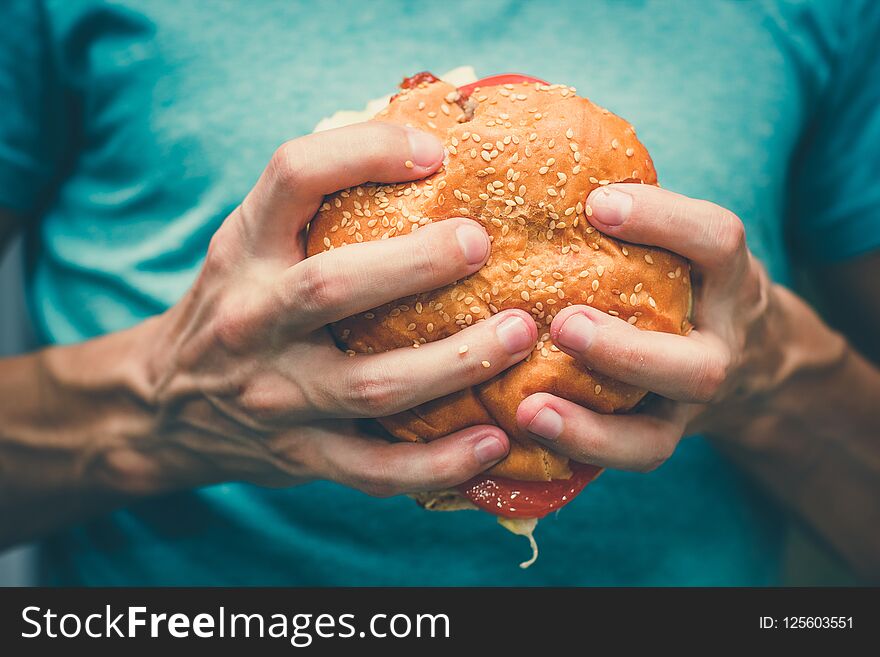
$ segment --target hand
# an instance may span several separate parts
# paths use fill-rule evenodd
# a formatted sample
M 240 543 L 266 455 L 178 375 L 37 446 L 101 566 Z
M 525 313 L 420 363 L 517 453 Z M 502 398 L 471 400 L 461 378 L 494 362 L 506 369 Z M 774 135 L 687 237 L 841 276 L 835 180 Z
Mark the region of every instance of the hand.
M 591 223 L 607 235 L 627 241 L 662 247 L 686 257 L 692 262 L 694 286 L 694 329 L 686 336 L 640 330 L 626 322 L 583 305 L 567 307 L 554 318 L 550 335 L 560 349 L 597 371 L 657 394 L 641 412 L 625 415 L 602 415 L 549 394 L 534 394 L 522 402 L 518 410 L 517 422 L 549 447 L 579 461 L 617 469 L 647 471 L 656 468 L 672 454 L 682 436 L 695 430 L 732 433 L 750 415 L 748 411 L 785 375 L 783 343 L 788 339 L 778 308 L 787 293 L 770 282 L 762 266 L 747 249 L 743 224 L 732 212 L 708 202 L 692 199 L 655 187 L 635 184 L 618 184 L 595 190 L 587 200 L 593 211 Z
M 486 380 L 527 356 L 537 339 L 537 327 L 526 312 L 506 311 L 442 341 L 380 354 L 349 357 L 335 346 L 324 325 L 399 298 L 445 285 L 478 270 L 488 258 L 491 243 L 481 226 L 467 219 L 451 219 L 426 226 L 404 237 L 347 246 L 304 259 L 304 229 L 327 193 L 369 181 L 402 181 L 426 177 L 440 166 L 444 150 L 433 136 L 377 121 L 308 136 L 283 145 L 244 202 L 225 221 L 212 240 L 202 272 L 187 297 L 158 320 L 148 361 L 152 363 L 149 379 L 161 421 L 155 432 L 158 445 L 117 458 L 132 487 L 150 487 L 176 470 L 205 481 L 241 479 L 268 485 L 287 485 L 317 479 L 331 479 L 379 496 L 449 487 L 470 478 L 505 457 L 510 443 L 497 426 L 476 426 L 427 444 L 391 443 L 361 434 L 351 419 L 389 415 Z M 458 352 L 464 343 L 470 347 L 466 355 Z

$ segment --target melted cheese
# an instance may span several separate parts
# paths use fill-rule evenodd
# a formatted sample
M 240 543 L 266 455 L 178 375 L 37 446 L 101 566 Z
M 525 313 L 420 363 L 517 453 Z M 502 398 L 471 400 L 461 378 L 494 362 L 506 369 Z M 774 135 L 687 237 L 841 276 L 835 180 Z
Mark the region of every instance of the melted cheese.
M 532 557 L 528 560 L 519 564 L 521 569 L 525 569 L 531 566 L 538 558 L 538 547 L 533 535 L 538 523 L 538 519 L 534 518 L 527 519 L 521 518 L 507 518 L 499 516 L 497 520 L 500 525 L 509 531 L 517 535 L 524 536 L 528 539 L 532 552 Z

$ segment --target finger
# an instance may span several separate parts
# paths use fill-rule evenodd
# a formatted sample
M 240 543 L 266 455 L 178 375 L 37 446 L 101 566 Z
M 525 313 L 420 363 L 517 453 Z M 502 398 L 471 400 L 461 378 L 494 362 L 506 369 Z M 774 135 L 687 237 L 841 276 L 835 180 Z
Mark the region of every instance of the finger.
M 623 415 L 600 414 L 550 394 L 538 393 L 523 400 L 517 410 L 517 423 L 536 440 L 551 449 L 580 462 L 616 469 L 646 472 L 659 466 L 672 454 L 685 429 L 688 413 L 686 405 L 668 400 L 659 400 L 652 412 Z
M 330 434 L 317 441 L 319 464 L 317 468 L 320 476 L 380 497 L 409 493 L 446 489 L 466 481 L 502 459 L 509 450 L 509 440 L 500 428 L 482 425 L 465 429 L 428 443 L 391 443 L 381 440 Z
M 598 188 L 589 195 L 587 203 L 592 211 L 590 221 L 597 229 L 610 236 L 631 242 L 662 247 L 679 254 L 706 270 L 728 270 L 746 266 L 747 253 L 744 228 L 740 219 L 731 212 L 710 202 L 691 198 L 650 185 L 621 183 Z
M 319 253 L 290 267 L 280 279 L 278 290 L 282 307 L 289 310 L 289 321 L 298 329 L 312 329 L 409 295 L 438 288 L 475 272 L 485 263 L 490 251 L 489 235 L 479 224 L 469 219 L 457 218 L 429 224 L 414 232 L 391 239 L 366 242 Z
M 293 139 L 278 148 L 255 186 L 242 204 L 242 228 L 250 245 L 257 252 L 272 253 L 288 249 L 292 239 L 301 231 L 318 209 L 325 195 L 367 182 L 400 182 L 420 179 L 434 172 L 441 165 L 444 155 L 442 144 L 432 135 L 416 129 L 380 122 L 366 122 Z
M 315 363 L 325 374 L 311 383 L 314 387 L 308 396 L 319 417 L 381 417 L 393 414 L 485 381 L 524 358 L 532 351 L 537 340 L 537 327 L 529 314 L 519 310 L 508 310 L 471 326 L 446 339 L 422 345 L 418 349 L 402 348 L 379 354 L 361 355 L 351 358 L 341 355 L 333 362 Z
M 644 330 L 588 306 L 567 307 L 554 318 L 550 333 L 555 345 L 592 369 L 626 383 L 655 392 L 665 397 L 685 402 L 707 402 L 713 399 L 726 378 L 730 359 L 729 352 L 719 339 L 693 331 L 687 336 Z

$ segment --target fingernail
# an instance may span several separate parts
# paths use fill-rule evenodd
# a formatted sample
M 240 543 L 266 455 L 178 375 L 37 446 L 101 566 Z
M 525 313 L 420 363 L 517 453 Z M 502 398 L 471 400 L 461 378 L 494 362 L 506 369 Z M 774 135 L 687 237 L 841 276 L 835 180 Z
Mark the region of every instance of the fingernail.
M 582 352 L 587 350 L 593 342 L 596 328 L 594 323 L 584 314 L 577 312 L 565 320 L 556 338 L 559 345 L 573 351 Z
M 410 158 L 414 164 L 424 167 L 429 167 L 441 161 L 444 156 L 443 148 L 441 142 L 432 135 L 423 131 L 413 128 L 406 128 L 411 152 Z
M 489 463 L 497 460 L 506 454 L 507 449 L 503 442 L 498 438 L 494 436 L 488 436 L 480 440 L 474 448 L 474 452 L 478 460 L 482 463 Z
M 530 432 L 547 439 L 554 440 L 559 437 L 562 432 L 564 425 L 562 417 L 554 410 L 548 407 L 544 407 L 537 413 L 527 427 Z
M 484 230 L 473 224 L 469 223 L 464 223 L 456 229 L 456 237 L 462 252 L 467 262 L 472 265 L 481 263 L 486 259 L 489 246 L 488 236 Z
M 503 320 L 496 328 L 496 335 L 499 341 L 507 352 L 512 355 L 519 353 L 532 346 L 534 342 L 530 331 L 524 319 L 518 316 L 512 316 Z
M 629 194 L 610 188 L 602 188 L 593 191 L 588 198 L 588 204 L 592 209 L 592 218 L 604 224 L 614 226 L 624 223 L 629 216 L 632 206 L 632 198 Z

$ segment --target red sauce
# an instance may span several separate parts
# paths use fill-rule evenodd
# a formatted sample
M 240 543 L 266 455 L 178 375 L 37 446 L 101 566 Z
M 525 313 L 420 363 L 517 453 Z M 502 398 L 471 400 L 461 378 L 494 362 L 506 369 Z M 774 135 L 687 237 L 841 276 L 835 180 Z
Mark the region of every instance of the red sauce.
M 439 79 L 431 73 L 427 71 L 423 71 L 403 79 L 399 86 L 400 89 L 405 90 L 416 88 L 422 83 L 433 83 L 438 81 Z M 389 100 L 390 103 L 399 96 L 399 93 L 392 96 Z
M 399 87 L 404 90 L 411 89 L 416 87 L 423 82 L 430 83 L 437 82 L 439 79 L 431 73 L 427 71 L 424 71 L 417 73 L 412 76 L 404 78 Z
M 484 475 L 478 476 L 459 486 L 458 490 L 478 507 L 492 514 L 512 518 L 542 518 L 551 512 L 564 506 L 577 496 L 587 484 L 594 480 L 601 473 L 602 468 L 592 465 L 571 462 L 572 478 L 541 482 L 537 481 L 522 481 Z

